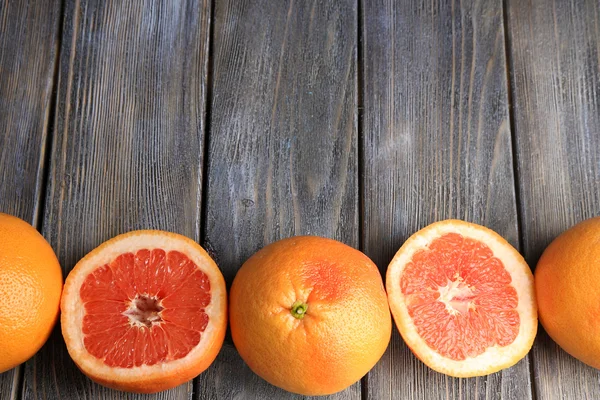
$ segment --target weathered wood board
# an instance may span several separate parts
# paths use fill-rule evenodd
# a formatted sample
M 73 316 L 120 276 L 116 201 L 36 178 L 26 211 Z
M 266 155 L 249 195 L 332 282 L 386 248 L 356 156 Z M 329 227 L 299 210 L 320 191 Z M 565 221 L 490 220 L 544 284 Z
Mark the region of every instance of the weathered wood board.
M 42 212 L 44 189 L 44 176 L 46 160 L 53 81 L 57 61 L 61 8 L 60 1 L 34 2 L 27 7 L 20 2 L 0 2 L 0 212 L 20 217 L 40 229 L 40 216 Z M 22 366 L 0 374 L 0 400 L 18 399 L 20 387 Z
M 570 2 L 557 0 L 520 2 L 509 0 L 507 13 L 511 61 L 511 88 L 513 93 L 514 131 L 516 135 L 516 153 L 524 255 L 533 268 L 545 247 L 560 233 L 583 219 L 600 215 L 600 4 L 595 0 Z M 563 351 L 541 329 L 532 352 L 532 359 L 537 399 L 600 399 L 600 372 L 578 361 Z
M 209 22 L 210 10 L 208 1 L 187 1 L 101 2 L 83 1 L 67 1 L 66 6 L 58 82 L 58 97 L 43 232 L 54 248 L 66 274 L 81 257 L 107 239 L 130 230 L 146 228 L 170 230 L 200 241 L 203 154 Z M 154 396 L 137 396 L 108 389 L 93 383 L 78 370 L 68 355 L 58 328 L 44 350 L 25 365 L 24 399 L 75 399 L 124 398 L 190 399 L 193 391 L 192 382 Z
M 364 1 L 362 35 L 364 68 L 362 88 L 364 113 L 363 132 L 363 191 L 364 217 L 363 239 L 365 252 L 377 263 L 383 274 L 396 251 L 411 234 L 430 223 L 447 218 L 458 218 L 484 225 L 496 231 L 518 248 L 518 224 L 514 182 L 502 4 L 494 1 L 469 2 L 381 1 Z M 531 384 L 527 357 L 511 369 L 485 377 L 466 379 L 454 379 L 433 371 L 415 358 L 395 330 L 390 348 L 382 360 L 368 375 L 366 395 L 370 399 L 531 399 Z
M 357 131 L 357 7 L 354 1 L 319 2 L 283 1 L 216 1 L 215 8 L 212 76 L 213 80 L 209 135 L 207 208 L 205 245 L 214 253 L 229 285 L 244 261 L 264 245 L 291 235 L 308 234 L 332 237 L 357 248 L 359 235 Z M 248 368 L 228 340 L 216 362 L 200 379 L 199 398 L 229 399 L 233 398 L 276 399 L 296 397 L 266 383 Z M 361 395 L 359 382 L 332 399 L 359 399 Z

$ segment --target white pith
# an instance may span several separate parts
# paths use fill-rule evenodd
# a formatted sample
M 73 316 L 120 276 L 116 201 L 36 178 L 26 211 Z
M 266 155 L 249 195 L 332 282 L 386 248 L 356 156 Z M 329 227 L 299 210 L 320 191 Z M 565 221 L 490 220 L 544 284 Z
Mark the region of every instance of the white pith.
M 419 358 L 436 371 L 459 377 L 485 375 L 513 365 L 526 355 L 531 347 L 537 331 L 537 311 L 532 274 L 521 255 L 507 242 L 489 229 L 465 222 L 454 221 L 444 221 L 430 225 L 409 238 L 397 253 L 389 265 L 386 278 L 386 287 L 390 301 L 390 307 L 399 330 L 405 342 Z M 463 236 L 484 242 L 502 263 L 512 279 L 511 285 L 515 288 L 518 294 L 518 304 L 516 309 L 520 316 L 519 332 L 514 342 L 504 347 L 496 346 L 490 347 L 483 354 L 461 361 L 457 361 L 443 356 L 428 346 L 418 333 L 406 306 L 405 299 L 400 287 L 400 280 L 405 267 L 417 250 L 425 249 L 433 240 L 447 233 L 457 233 Z M 454 296 L 465 289 L 459 285 L 460 281 L 456 280 L 441 288 L 440 293 L 444 292 L 444 300 L 447 308 L 454 308 L 450 302 Z
M 142 319 L 146 320 L 152 325 L 158 324 L 158 325 L 162 322 L 161 313 L 163 308 L 161 303 L 163 302 L 155 296 L 150 296 L 146 293 L 140 294 L 145 297 L 150 299 L 155 300 L 157 305 L 160 310 L 156 312 L 151 312 L 147 315 L 139 316 L 140 312 L 138 304 L 138 298 L 133 299 L 128 302 L 128 309 L 121 314 L 128 317 L 129 322 L 131 326 L 143 327 L 147 325 L 140 320 Z
M 64 336 L 72 338 L 67 343 L 68 350 L 81 369 L 88 372 L 97 377 L 114 380 L 116 375 L 126 379 L 143 378 L 155 374 L 163 374 L 176 373 L 184 370 L 191 360 L 200 359 L 215 343 L 215 333 L 226 316 L 226 294 L 225 283 L 222 276 L 215 263 L 208 259 L 205 253 L 199 251 L 196 245 L 188 239 L 182 240 L 181 236 L 173 234 L 140 233 L 131 235 L 121 238 L 117 237 L 101 246 L 102 251 L 89 254 L 79 262 L 68 278 L 71 282 L 66 286 L 63 295 L 63 316 L 68 315 L 72 317 L 61 319 Z M 211 291 L 211 302 L 205 309 L 209 317 L 209 322 L 201 337 L 199 344 L 184 357 L 167 363 L 159 363 L 151 366 L 145 365 L 130 368 L 110 367 L 101 360 L 89 354 L 83 343 L 82 322 L 85 311 L 80 296 L 80 287 L 89 274 L 97 268 L 109 263 L 119 255 L 128 252 L 134 253 L 141 249 L 151 250 L 157 248 L 167 251 L 178 251 L 184 254 L 202 270 L 209 278 Z
M 463 279 L 457 275 L 453 281 L 448 281 L 446 285 L 439 287 L 438 291 L 440 295 L 439 300 L 445 305 L 448 312 L 452 314 L 464 313 L 474 308 L 473 301 L 466 302 L 454 299 L 472 295 L 473 292 L 469 286 L 463 282 Z

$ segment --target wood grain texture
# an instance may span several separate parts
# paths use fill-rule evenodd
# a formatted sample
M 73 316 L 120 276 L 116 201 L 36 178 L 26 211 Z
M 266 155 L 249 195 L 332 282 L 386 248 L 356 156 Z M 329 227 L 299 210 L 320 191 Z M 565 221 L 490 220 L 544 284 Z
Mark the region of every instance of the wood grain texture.
M 244 261 L 264 245 L 291 235 L 312 234 L 335 238 L 354 247 L 358 246 L 357 98 L 356 61 L 357 8 L 354 1 L 347 0 L 331 2 L 293 0 L 286 2 L 229 0 L 215 3 L 213 91 L 209 140 L 206 245 L 215 255 L 229 285 Z M 199 398 L 285 399 L 298 397 L 270 385 L 250 371 L 228 340 L 216 362 L 201 378 Z M 343 399 L 360 399 L 360 383 L 344 391 L 330 398 Z
M 508 1 L 508 21 L 512 69 L 511 77 L 513 98 L 524 250 L 528 262 L 534 266 L 545 247 L 563 231 L 580 221 L 600 214 L 600 3 L 596 0 L 568 2 L 564 1 Z M 541 332 L 532 353 L 535 378 L 535 387 L 538 399 L 600 399 L 600 372 L 579 362 L 560 349 L 545 333 Z
M 58 49 L 58 37 L 61 4 L 59 0 L 43 4 L 39 2 L 31 4 L 20 2 L 0 1 L 0 212 L 17 216 L 36 226 L 42 201 L 42 181 L 48 132 L 48 125 L 52 85 Z M 21 367 L 0 374 L 0 399 L 4 400 L 17 398 Z
M 366 253 L 377 263 L 383 274 L 396 251 L 409 236 L 429 223 L 448 218 L 457 218 L 489 226 L 518 248 L 518 228 L 513 169 L 502 9 L 501 3 L 493 1 L 399 1 L 363 1 L 364 22 L 362 30 L 364 62 L 363 77 L 364 119 L 363 125 L 364 165 L 363 185 L 364 213 L 363 241 Z M 432 371 L 414 357 L 395 329 L 392 342 L 383 359 L 368 375 L 367 399 L 531 399 L 531 385 L 527 357 L 512 368 L 486 377 L 467 379 L 454 379 Z
M 81 257 L 107 239 L 130 230 L 148 228 L 168 230 L 199 240 L 208 41 L 210 11 L 208 0 L 111 2 L 83 1 L 67 1 L 59 72 L 57 108 L 46 209 L 44 215 L 44 233 L 54 248 L 66 274 Z M 137 396 L 107 389 L 91 382 L 75 366 L 68 355 L 61 336 L 57 329 L 47 347 L 25 366 L 24 399 L 189 399 L 192 393 L 192 382 L 153 396 Z

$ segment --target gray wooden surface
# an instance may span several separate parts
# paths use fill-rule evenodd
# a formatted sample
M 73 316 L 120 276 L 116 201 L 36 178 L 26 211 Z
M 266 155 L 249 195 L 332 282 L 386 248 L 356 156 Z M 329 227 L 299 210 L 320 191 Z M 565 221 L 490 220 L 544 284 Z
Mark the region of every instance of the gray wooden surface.
M 66 6 L 57 90 L 58 100 L 49 171 L 43 233 L 55 250 L 66 274 L 82 256 L 110 237 L 135 229 L 153 228 L 175 231 L 200 241 L 201 204 L 207 56 L 209 24 L 209 4 L 200 0 L 179 4 L 169 1 L 146 0 L 143 4 L 94 1 L 69 2 Z M 154 396 L 133 396 L 102 387 L 85 378 L 70 359 L 60 334 L 56 332 L 41 352 L 25 365 L 23 399 L 130 399 L 135 398 L 190 399 L 193 389 L 193 382 Z
M 16 1 L 0 0 L 0 211 L 17 215 L 36 225 L 51 242 L 66 273 L 87 252 L 108 238 L 131 229 L 154 228 L 179 232 L 202 243 L 218 262 L 229 285 L 242 262 L 262 246 L 285 236 L 308 233 L 332 237 L 365 251 L 384 272 L 393 254 L 411 233 L 431 222 L 452 216 L 490 226 L 522 250 L 533 269 L 544 247 L 560 232 L 584 218 L 600 214 L 600 3 L 596 0 L 465 1 L 383 0 L 297 1 L 237 0 L 139 1 L 105 2 L 97 0 Z M 542 331 L 530 355 L 514 367 L 484 378 L 454 379 L 432 372 L 413 356 L 395 331 L 386 355 L 363 380 L 332 399 L 600 399 L 600 374 L 561 351 Z M 0 375 L 0 399 L 264 399 L 297 398 L 265 383 L 246 367 L 228 338 L 216 362 L 194 381 L 159 395 L 138 396 L 101 388 L 83 376 L 69 358 L 58 329 L 40 353 L 23 366 Z
M 520 208 L 522 215 L 524 255 L 533 268 L 546 245 L 566 229 L 584 219 L 600 215 L 600 3 L 596 1 L 565 2 L 554 0 L 529 4 L 518 1 L 509 1 L 508 13 L 509 37 L 511 45 L 511 75 L 516 142 L 517 173 L 519 178 Z M 538 399 L 600 399 L 600 372 L 578 361 L 563 351 L 542 331 L 538 336 L 531 355 Z
M 363 133 L 364 171 L 362 176 L 364 199 L 364 250 L 378 265 L 383 275 L 391 258 L 404 241 L 417 230 L 440 219 L 457 218 L 485 225 L 495 230 L 518 248 L 518 231 L 513 169 L 502 11 L 501 3 L 493 1 L 456 4 L 443 2 L 433 7 L 421 1 L 398 2 L 390 1 L 365 1 L 363 35 L 364 75 L 363 83 L 364 117 Z M 456 379 L 434 372 L 417 360 L 396 331 L 388 351 L 368 376 L 367 399 L 522 399 L 531 398 L 531 384 L 527 357 L 511 369 L 482 378 Z
M 37 2 L 25 7 L 17 2 L 0 2 L 0 212 L 18 216 L 41 230 L 40 217 L 42 212 L 48 136 L 48 126 L 51 108 L 51 94 L 58 51 L 60 12 L 60 1 L 54 1 L 46 3 Z M 0 375 L 0 400 L 18 399 L 22 373 L 22 365 Z
M 344 0 L 329 3 L 297 1 L 285 2 L 232 0 L 228 2 L 216 2 L 214 21 L 212 98 L 209 129 L 207 205 L 205 246 L 216 255 L 217 262 L 230 285 L 237 270 L 245 260 L 264 245 L 291 235 L 310 234 L 331 237 L 356 247 L 358 242 L 357 73 L 357 10 L 355 2 Z M 215 363 L 200 379 L 199 397 L 225 398 L 279 399 L 296 397 L 261 380 L 244 363 L 228 340 Z M 360 382 L 331 399 L 360 399 Z

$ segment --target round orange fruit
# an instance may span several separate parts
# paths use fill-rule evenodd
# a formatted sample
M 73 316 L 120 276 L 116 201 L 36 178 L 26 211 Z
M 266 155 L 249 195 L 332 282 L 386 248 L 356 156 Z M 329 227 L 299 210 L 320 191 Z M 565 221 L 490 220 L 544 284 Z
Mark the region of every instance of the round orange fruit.
M 528 266 L 520 254 L 505 240 L 496 233 L 482 226 L 457 220 L 447 220 L 432 224 L 411 236 L 399 250 L 389 265 L 386 278 L 386 287 L 392 315 L 404 340 L 416 356 L 432 369 L 445 374 L 457 377 L 467 377 L 485 375 L 513 365 L 525 356 L 532 346 L 537 330 L 537 316 L 533 277 Z
M 551 338 L 567 352 L 590 366 L 600 369 L 600 216 L 583 221 L 558 236 L 544 251 L 535 269 L 535 285 L 538 302 L 540 322 Z
M 391 334 L 391 319 L 381 276 L 373 262 L 361 252 L 335 240 L 311 236 L 287 238 L 267 246 L 247 260 L 237 273 L 230 290 L 230 324 L 233 341 L 240 355 L 254 372 L 270 383 L 291 392 L 306 395 L 323 395 L 338 392 L 355 383 L 371 369 L 386 350 Z
M 118 236 L 104 243 L 81 259 L 67 277 L 61 303 L 61 316 L 62 332 L 70 355 L 79 368 L 91 379 L 106 386 L 124 391 L 150 393 L 166 390 L 190 380 L 206 369 L 214 360 L 222 345 L 226 329 L 226 289 L 223 277 L 216 264 L 201 246 L 186 237 L 169 232 L 147 230 L 132 232 Z
M 0 373 L 10 369 L 24 362 L 34 355 L 47 340 L 57 319 L 62 286 L 62 272 L 56 256 L 52 248 L 39 232 L 26 222 L 16 217 L 0 213 L 0 299 Z

